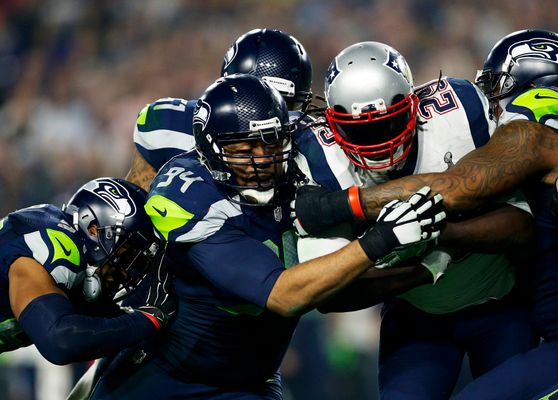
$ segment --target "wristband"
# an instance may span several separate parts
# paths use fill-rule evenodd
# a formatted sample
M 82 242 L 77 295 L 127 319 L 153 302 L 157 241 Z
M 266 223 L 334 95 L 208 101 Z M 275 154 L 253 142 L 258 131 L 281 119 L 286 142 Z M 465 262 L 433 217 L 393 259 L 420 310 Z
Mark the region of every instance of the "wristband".
M 362 212 L 358 198 L 358 187 L 355 198 L 351 204 L 349 197 L 348 190 L 330 192 L 326 189 L 319 186 L 306 185 L 298 189 L 295 204 L 295 211 L 298 222 L 303 228 L 306 233 L 312 235 L 318 235 L 328 229 L 341 223 L 348 222 L 352 222 L 357 220 L 353 207 Z
M 365 213 L 364 213 L 360 199 L 360 192 L 358 186 L 354 186 L 348 189 L 348 199 L 350 207 L 354 215 L 357 220 L 365 220 L 366 218 Z
M 365 234 L 358 238 L 359 243 L 367 256 L 371 261 L 375 262 L 388 254 L 392 249 L 392 248 L 385 239 L 380 232 L 379 232 L 373 228 L 368 230 Z

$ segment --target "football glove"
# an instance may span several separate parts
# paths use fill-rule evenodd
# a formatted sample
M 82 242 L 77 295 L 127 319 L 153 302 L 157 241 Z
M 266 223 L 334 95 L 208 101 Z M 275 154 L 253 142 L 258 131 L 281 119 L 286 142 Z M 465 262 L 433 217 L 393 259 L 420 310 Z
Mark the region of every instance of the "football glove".
M 151 275 L 147 277 L 151 280 L 144 305 L 137 307 L 136 310 L 144 314 L 153 324 L 157 330 L 161 329 L 171 321 L 176 311 L 177 304 L 175 294 L 173 290 L 172 279 L 171 274 L 167 271 L 163 256 L 158 261 L 157 266 Z
M 403 262 L 412 258 L 419 257 L 431 250 L 436 244 L 436 239 L 429 241 L 423 241 L 406 246 L 399 249 L 394 250 L 385 256 L 377 260 L 375 264 L 375 267 L 380 269 L 393 267 Z
M 403 246 L 426 240 L 436 239 L 440 233 L 440 225 L 446 217 L 442 204 L 443 197 L 439 194 L 429 198 L 430 187 L 425 186 L 415 193 L 406 201 L 394 200 L 383 207 L 376 221 L 375 225 L 357 239 L 370 260 L 374 261 L 379 260 L 395 249 L 399 249 Z

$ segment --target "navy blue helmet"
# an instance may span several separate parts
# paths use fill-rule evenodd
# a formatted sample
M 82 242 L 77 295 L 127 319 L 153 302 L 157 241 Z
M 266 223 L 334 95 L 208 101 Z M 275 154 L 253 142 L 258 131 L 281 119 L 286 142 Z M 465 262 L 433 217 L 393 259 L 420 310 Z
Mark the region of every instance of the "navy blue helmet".
M 518 94 L 533 85 L 552 86 L 558 85 L 558 34 L 553 32 L 539 29 L 528 29 L 514 32 L 506 36 L 496 43 L 490 52 L 485 62 L 482 70 L 478 71 L 475 82 L 492 102 Z
M 147 262 L 144 256 L 150 257 L 154 255 L 158 247 L 154 234 L 152 224 L 143 207 L 146 201 L 147 193 L 140 187 L 122 179 L 112 178 L 100 178 L 90 181 L 78 189 L 62 210 L 73 219 L 73 224 L 84 244 L 83 252 L 88 266 L 84 283 L 84 293 L 87 300 L 95 300 L 103 289 L 98 275 L 94 274 L 95 270 L 109 262 L 114 268 L 120 268 L 131 279 L 140 276 L 137 272 L 145 270 Z M 134 282 L 130 280 L 122 283 L 129 286 Z M 103 293 L 108 296 L 115 293 Z
M 214 180 L 225 187 L 233 200 L 238 198 L 238 193 L 243 195 L 238 202 L 250 204 L 269 204 L 272 199 L 279 200 L 278 191 L 292 184 L 294 152 L 292 148 L 292 138 L 295 127 L 289 120 L 288 110 L 285 102 L 278 91 L 259 78 L 249 74 L 235 74 L 219 79 L 209 87 L 198 101 L 193 114 L 193 130 L 197 148 L 203 162 L 210 171 Z M 255 154 L 248 149 L 237 151 L 229 150 L 231 145 L 237 145 L 243 143 L 252 146 L 261 146 L 267 152 Z M 239 182 L 239 174 L 241 170 L 250 172 L 245 182 Z
M 261 78 L 269 84 L 275 87 L 285 99 L 290 110 L 304 111 L 312 99 L 311 85 L 312 79 L 312 67 L 310 59 L 306 51 L 299 41 L 292 36 L 279 30 L 269 29 L 255 29 L 246 33 L 237 39 L 226 52 L 221 70 L 221 75 L 226 76 L 237 73 L 251 74 Z

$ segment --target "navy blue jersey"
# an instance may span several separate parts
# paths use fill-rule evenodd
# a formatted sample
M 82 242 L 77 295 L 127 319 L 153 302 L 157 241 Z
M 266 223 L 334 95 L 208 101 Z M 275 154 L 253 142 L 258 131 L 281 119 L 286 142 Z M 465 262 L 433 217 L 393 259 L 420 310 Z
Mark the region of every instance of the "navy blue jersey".
M 533 180 L 526 190 L 528 201 L 533 213 L 536 230 L 535 235 L 534 260 L 533 305 L 530 315 L 535 327 L 544 340 L 537 348 L 511 358 L 466 386 L 454 399 L 469 400 L 482 398 L 493 399 L 511 399 L 542 398 L 549 399 L 554 398 L 557 392 L 558 371 L 558 225 L 552 205 L 553 187 Z M 558 89 L 549 87 L 534 87 L 523 92 L 513 98 L 507 103 L 499 120 L 500 125 L 517 120 L 527 120 L 545 125 L 558 131 Z
M 8 275 L 10 266 L 20 257 L 28 257 L 34 259 L 43 266 L 61 288 L 68 291 L 73 289 L 82 282 L 85 269 L 85 262 L 79 250 L 82 244 L 74 229 L 69 223 L 67 215 L 53 205 L 40 205 L 19 210 L 11 213 L 6 217 L 0 220 L 0 322 L 0 351 L 11 350 L 30 343 L 6 343 L 10 340 L 16 340 L 20 336 L 21 330 L 14 317 L 9 302 L 9 286 Z
M 535 281 L 533 319 L 535 324 L 546 340 L 558 340 L 558 227 L 555 216 L 555 210 L 551 209 L 554 188 L 534 181 L 526 190 L 529 203 L 533 212 L 536 229 L 536 238 Z M 503 124 L 517 120 L 527 120 L 545 125 L 555 130 L 558 130 L 558 89 L 547 87 L 537 87 L 528 90 L 511 99 L 507 104 L 498 123 Z
M 171 373 L 188 381 L 223 387 L 244 387 L 263 382 L 271 378 L 278 369 L 299 318 L 285 318 L 266 310 L 267 299 L 278 277 L 285 268 L 297 262 L 288 207 L 243 206 L 230 199 L 219 185 L 215 183 L 207 169 L 198 161 L 196 152 L 189 152 L 174 158 L 163 167 L 155 178 L 145 207 L 160 237 L 167 241 L 166 257 L 170 270 L 176 275 L 175 288 L 180 301 L 178 316 L 171 326 L 162 347 L 161 366 Z

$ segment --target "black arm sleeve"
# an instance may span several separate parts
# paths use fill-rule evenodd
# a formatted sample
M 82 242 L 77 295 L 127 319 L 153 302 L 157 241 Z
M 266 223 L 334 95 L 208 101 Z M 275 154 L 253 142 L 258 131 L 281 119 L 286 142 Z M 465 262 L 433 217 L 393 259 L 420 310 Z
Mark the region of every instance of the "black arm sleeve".
M 94 317 L 76 314 L 71 302 L 64 296 L 60 294 L 48 294 L 36 298 L 24 309 L 19 318 L 18 322 L 43 356 L 49 361 L 55 364 L 60 365 L 81 361 L 86 361 L 106 356 L 139 343 L 155 331 L 153 324 L 140 311 L 111 318 Z

